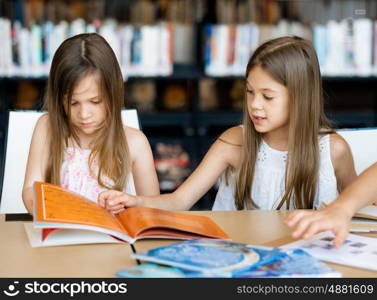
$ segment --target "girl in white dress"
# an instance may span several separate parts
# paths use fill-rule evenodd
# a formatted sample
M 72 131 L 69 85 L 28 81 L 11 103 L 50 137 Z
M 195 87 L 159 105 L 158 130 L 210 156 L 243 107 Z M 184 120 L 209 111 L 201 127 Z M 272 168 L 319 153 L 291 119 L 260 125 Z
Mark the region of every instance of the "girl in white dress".
M 324 113 L 320 70 L 315 50 L 310 42 L 298 37 L 281 37 L 262 44 L 251 57 L 246 68 L 246 95 L 244 105 L 243 125 L 228 129 L 217 139 L 193 174 L 173 193 L 154 197 L 131 196 L 125 193 L 110 191 L 100 194 L 100 202 L 110 210 L 119 210 L 129 206 L 148 206 L 179 210 L 188 209 L 203 196 L 222 174 L 222 181 L 213 208 L 219 210 L 316 208 L 323 202 L 331 202 L 356 176 L 351 151 L 344 139 L 332 131 L 326 120 Z
M 22 195 L 27 211 L 33 213 L 33 185 L 35 181 L 45 181 L 60 185 L 97 202 L 99 193 L 108 189 L 122 191 L 132 194 L 150 196 L 159 194 L 159 187 L 151 150 L 148 141 L 141 131 L 122 125 L 121 110 L 124 104 L 124 84 L 119 65 L 115 55 L 108 43 L 100 35 L 93 33 L 77 35 L 64 41 L 57 50 L 52 61 L 45 98 L 45 107 L 48 113 L 41 116 L 35 127 L 30 148 Z

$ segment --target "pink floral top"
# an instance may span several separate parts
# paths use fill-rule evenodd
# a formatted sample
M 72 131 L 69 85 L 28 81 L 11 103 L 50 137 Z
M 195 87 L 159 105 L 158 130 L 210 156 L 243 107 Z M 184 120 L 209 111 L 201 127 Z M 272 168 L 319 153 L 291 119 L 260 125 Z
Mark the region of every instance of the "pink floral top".
M 61 186 L 65 188 L 80 194 L 97 203 L 98 194 L 106 190 L 106 189 L 98 184 L 96 177 L 92 177 L 89 168 L 88 161 L 91 151 L 90 149 L 84 149 L 72 147 L 67 147 L 64 152 L 63 162 L 61 168 Z M 126 192 L 133 195 L 136 195 L 132 174 L 129 177 L 128 182 L 124 190 Z M 95 160 L 92 167 L 96 176 L 98 173 L 98 162 Z M 114 182 L 106 176 L 103 179 L 107 185 L 111 185 Z

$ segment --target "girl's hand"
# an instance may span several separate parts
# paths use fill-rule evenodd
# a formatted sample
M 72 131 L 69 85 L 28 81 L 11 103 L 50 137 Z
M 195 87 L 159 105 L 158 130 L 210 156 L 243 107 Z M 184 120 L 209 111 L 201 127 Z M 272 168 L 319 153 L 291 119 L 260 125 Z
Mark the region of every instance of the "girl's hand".
M 342 245 L 348 235 L 351 217 L 350 218 L 345 211 L 338 207 L 328 207 L 319 211 L 307 210 L 296 210 L 289 214 L 289 216 L 283 221 L 287 226 L 293 229 L 292 238 L 298 238 L 302 237 L 306 240 L 318 232 L 330 230 L 334 233 L 335 237 L 333 241 L 333 245 L 338 248 Z
M 118 191 L 113 190 L 109 190 L 103 192 L 99 194 L 98 203 L 103 207 L 114 214 L 118 214 L 124 210 L 128 207 L 136 206 L 137 204 L 137 198 L 134 196 Z

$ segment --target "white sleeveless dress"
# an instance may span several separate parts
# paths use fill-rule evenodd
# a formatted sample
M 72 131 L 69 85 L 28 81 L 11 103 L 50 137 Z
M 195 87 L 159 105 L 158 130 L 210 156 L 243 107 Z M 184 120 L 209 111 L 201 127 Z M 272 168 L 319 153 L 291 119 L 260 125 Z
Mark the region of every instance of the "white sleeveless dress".
M 90 149 L 84 149 L 73 147 L 67 147 L 64 152 L 63 162 L 61 168 L 61 186 L 86 197 L 94 202 L 97 202 L 99 194 L 107 189 L 99 185 L 96 178 L 92 177 L 89 170 L 88 161 L 91 151 Z M 127 184 L 123 191 L 129 194 L 136 195 L 132 174 L 130 173 Z M 97 176 L 98 173 L 98 163 L 95 161 L 93 165 L 93 170 Z M 104 177 L 103 179 L 105 183 L 110 185 L 113 183 L 111 179 Z
M 277 208 L 285 192 L 285 171 L 287 156 L 287 151 L 279 151 L 272 148 L 264 141 L 262 140 L 260 148 L 257 157 L 255 168 L 255 173 L 252 186 L 252 198 L 261 210 L 273 210 Z M 314 208 L 318 208 L 322 202 L 328 203 L 336 199 L 338 195 L 337 182 L 333 165 L 331 160 L 330 145 L 330 135 L 325 135 L 319 138 L 320 158 L 320 165 L 316 196 L 314 200 Z M 234 198 L 235 174 L 230 174 L 227 186 L 223 178 L 222 178 L 212 210 L 236 210 Z M 281 209 L 287 209 L 286 204 L 284 204 Z

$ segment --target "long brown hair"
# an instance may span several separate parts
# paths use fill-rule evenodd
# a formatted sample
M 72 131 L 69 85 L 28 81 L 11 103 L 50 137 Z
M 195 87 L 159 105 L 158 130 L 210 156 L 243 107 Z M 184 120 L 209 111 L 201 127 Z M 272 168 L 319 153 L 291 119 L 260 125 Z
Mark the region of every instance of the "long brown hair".
M 317 188 L 320 160 L 318 135 L 325 132 L 331 132 L 330 123 L 324 115 L 322 84 L 318 60 L 314 48 L 310 42 L 298 37 L 281 37 L 269 41 L 261 45 L 254 53 L 248 63 L 246 71 L 246 78 L 254 67 L 259 66 L 277 81 L 287 88 L 289 96 L 289 106 L 290 110 L 289 123 L 288 157 L 286 166 L 285 189 L 284 195 L 277 207 L 279 210 L 285 202 L 288 208 L 312 208 Z M 251 197 L 251 192 L 257 155 L 261 142 L 261 134 L 256 131 L 250 119 L 245 100 L 243 116 L 243 128 L 242 163 L 236 175 L 235 202 L 237 209 L 247 208 L 252 209 L 258 207 Z
M 55 54 L 52 61 L 44 102 L 44 108 L 48 110 L 51 137 L 49 166 L 47 172 L 47 178 L 51 183 L 60 184 L 60 174 L 63 158 L 64 148 L 68 146 L 68 142 L 71 137 L 81 147 L 79 139 L 72 125 L 70 117 L 70 104 L 75 85 L 85 76 L 89 74 L 96 75 L 102 101 L 105 101 L 106 111 L 106 117 L 103 125 L 98 131 L 95 139 L 91 144 L 91 152 L 88 163 L 90 170 L 94 160 L 98 158 L 99 164 L 99 170 L 97 176 L 98 183 L 104 187 L 120 190 L 124 188 L 130 169 L 130 155 L 121 117 L 121 110 L 124 104 L 124 85 L 120 68 L 115 55 L 111 48 L 104 38 L 97 34 L 91 33 L 89 34 L 80 34 L 67 39 L 60 45 Z M 114 182 L 114 186 L 107 186 L 102 177 L 106 176 Z

